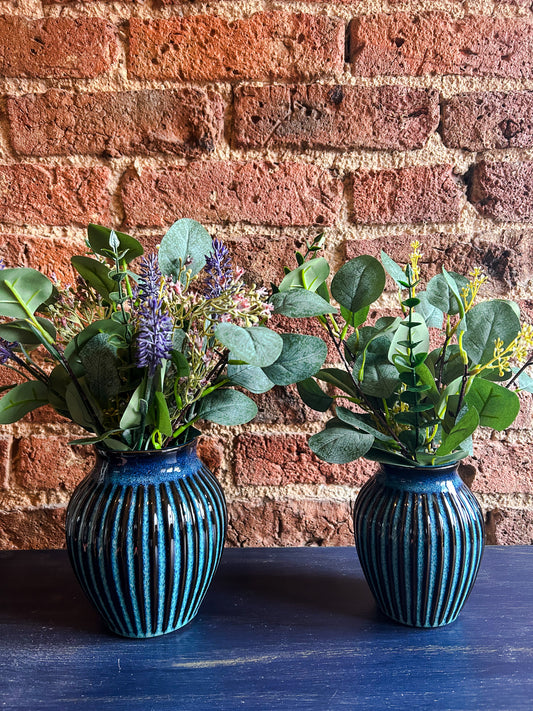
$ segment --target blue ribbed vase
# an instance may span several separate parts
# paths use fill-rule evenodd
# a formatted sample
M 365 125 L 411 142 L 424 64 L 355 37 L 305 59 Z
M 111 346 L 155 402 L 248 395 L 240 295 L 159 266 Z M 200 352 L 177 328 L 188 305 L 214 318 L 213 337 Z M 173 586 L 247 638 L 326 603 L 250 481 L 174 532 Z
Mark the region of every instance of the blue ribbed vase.
M 364 574 L 379 607 L 390 618 L 406 625 L 421 627 L 437 627 L 454 621 L 469 595 L 477 575 L 484 547 L 483 516 L 477 500 L 460 478 L 455 465 L 440 467 L 404 467 L 383 464 L 378 472 L 362 488 L 356 500 L 354 512 L 354 528 L 357 550 Z
M 194 443 L 170 450 L 143 452 L 111 452 L 98 450 L 95 467 L 76 489 L 68 506 L 66 525 L 67 548 L 74 571 L 85 593 L 114 632 L 127 637 L 144 638 L 161 635 L 184 627 L 196 614 L 219 563 L 225 538 L 227 514 L 223 491 L 215 478 L 199 459 Z

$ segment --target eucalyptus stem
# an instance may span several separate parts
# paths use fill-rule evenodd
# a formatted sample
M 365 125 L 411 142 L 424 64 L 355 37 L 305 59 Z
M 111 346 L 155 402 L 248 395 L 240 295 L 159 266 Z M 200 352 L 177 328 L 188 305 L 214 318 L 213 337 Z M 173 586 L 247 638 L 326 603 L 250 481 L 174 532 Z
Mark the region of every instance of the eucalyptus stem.
M 508 382 L 505 387 L 508 388 L 516 382 L 520 376 L 529 366 L 533 364 L 533 354 L 527 360 L 513 376 Z

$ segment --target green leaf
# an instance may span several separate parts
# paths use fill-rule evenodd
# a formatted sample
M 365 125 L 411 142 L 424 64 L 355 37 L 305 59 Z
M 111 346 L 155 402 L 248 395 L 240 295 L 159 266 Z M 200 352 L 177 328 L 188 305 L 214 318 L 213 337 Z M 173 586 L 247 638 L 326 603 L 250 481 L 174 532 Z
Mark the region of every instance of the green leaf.
M 277 385 L 287 385 L 298 382 L 314 375 L 321 368 L 327 356 L 327 346 L 319 337 L 301 334 L 282 334 L 283 348 L 277 360 L 270 366 L 263 368 L 264 372 L 271 381 Z
M 172 277 L 176 281 L 180 278 L 183 283 L 185 279 L 185 272 L 181 270 L 187 268 L 193 277 L 204 268 L 206 261 L 206 257 L 213 251 L 212 238 L 205 228 L 199 223 L 191 219 L 185 218 L 177 221 L 171 226 L 161 241 L 158 256 L 160 268 L 163 275 Z
M 332 296 L 337 300 L 339 304 L 354 313 L 377 300 L 385 287 L 385 271 L 377 259 L 368 255 L 362 255 L 351 260 L 342 266 L 333 278 L 331 285 Z
M 406 275 L 403 269 L 385 252 L 382 249 L 380 255 L 383 266 L 385 269 L 398 286 L 404 288 L 401 282 L 406 282 Z
M 88 228 L 88 241 L 92 249 L 95 253 L 109 258 L 111 229 L 95 224 L 89 224 Z M 113 230 L 118 240 L 117 251 L 123 254 L 122 259 L 129 263 L 134 259 L 143 255 L 144 250 L 141 244 L 134 238 L 124 233 Z
M 303 318 L 312 317 L 329 313 L 336 313 L 337 309 L 332 306 L 320 296 L 314 292 L 299 288 L 294 288 L 287 291 L 279 292 L 270 296 L 270 301 L 274 307 L 274 313 L 283 315 L 289 317 Z
M 321 257 L 306 262 L 287 274 L 279 285 L 279 292 L 285 292 L 295 288 L 303 288 L 312 292 L 316 292 L 320 285 L 324 283 L 329 275 L 330 268 L 325 258 Z
M 154 392 L 154 397 L 156 408 L 156 428 L 164 435 L 169 437 L 172 436 L 173 430 L 167 403 L 164 394 L 159 391 Z
M 73 256 L 71 260 L 72 265 L 84 280 L 101 295 L 104 300 L 111 302 L 110 294 L 116 290 L 116 285 L 113 279 L 109 278 L 109 268 L 104 264 L 92 258 L 84 256 Z
M 40 381 L 29 381 L 14 386 L 12 389 L 0 398 L 0 424 L 10 424 L 19 420 L 31 411 L 48 403 L 48 389 L 47 385 Z
M 38 271 L 28 268 L 7 268 L 0 271 L 0 315 L 18 319 L 24 319 L 33 314 L 52 295 L 53 287 L 52 282 Z
M 29 350 L 40 345 L 42 341 L 36 334 L 29 321 L 23 319 L 0 324 L 0 337 L 10 342 L 15 342 L 20 344 L 25 348 Z M 56 331 L 52 322 L 44 318 L 37 316 L 36 319 L 42 327 L 55 342 L 56 336 Z
M 354 365 L 354 375 L 360 382 L 361 390 L 368 395 L 385 398 L 390 397 L 400 385 L 397 368 L 389 360 L 390 340 L 385 336 L 379 336 L 370 341 L 363 353 L 358 356 Z
M 470 362 L 474 365 L 484 364 L 492 360 L 496 339 L 501 338 L 504 348 L 508 346 L 518 334 L 521 327 L 519 318 L 510 302 L 502 300 L 494 300 L 479 303 L 465 314 L 466 331 L 463 337 L 463 347 L 467 352 Z
M 411 322 L 416 325 L 409 327 L 403 321 L 398 325 L 389 348 L 388 357 L 391 362 L 395 362 L 396 357 L 400 355 L 408 359 L 408 349 L 400 343 L 409 341 L 409 330 L 413 346 L 412 351 L 412 355 L 416 355 L 422 353 L 427 353 L 429 346 L 429 332 L 424 319 L 422 315 L 416 312 L 411 314 Z
M 418 295 L 419 303 L 415 308 L 415 312 L 420 314 L 423 318 L 428 328 L 442 328 L 444 314 L 440 309 L 432 305 L 428 300 L 426 292 L 420 292 Z
M 120 421 L 120 427 L 122 430 L 129 429 L 133 429 L 139 426 L 142 419 L 142 414 L 141 410 L 142 406 L 141 402 L 146 403 L 144 396 L 146 388 L 146 385 L 144 381 L 135 389 L 123 414 Z
M 467 286 L 468 282 L 467 278 L 455 272 L 446 272 L 446 274 L 438 274 L 431 279 L 428 284 L 426 290 L 426 297 L 429 303 L 444 313 L 452 315 L 459 314 L 462 307 L 459 303 L 458 298 L 456 294 L 460 295 L 461 290 Z M 456 289 L 450 286 L 452 281 L 455 285 Z
M 472 382 L 465 400 L 470 409 L 474 408 L 479 413 L 479 424 L 500 431 L 504 430 L 512 424 L 519 412 L 520 402 L 516 393 L 493 382 L 477 377 Z
M 230 363 L 227 367 L 227 375 L 231 384 L 242 387 L 255 394 L 261 394 L 270 390 L 274 387 L 274 383 L 267 377 L 261 368 L 244 364 L 234 365 Z
M 173 350 L 171 353 L 171 359 L 174 365 L 176 370 L 175 377 L 179 379 L 179 378 L 188 377 L 190 373 L 190 366 L 188 361 L 184 354 L 179 351 Z
M 277 333 L 266 327 L 256 326 L 244 328 L 232 323 L 223 323 L 217 325 L 215 329 L 215 338 L 231 351 L 230 359 L 242 361 L 250 365 L 264 367 L 272 365 L 280 355 L 284 345 L 282 337 Z
M 105 334 L 108 338 L 115 346 L 119 347 L 126 344 L 125 340 L 126 328 L 124 323 L 120 323 L 112 319 L 101 319 L 90 324 L 82 331 L 68 344 L 65 350 L 65 355 L 69 360 L 75 353 L 79 353 L 84 346 L 95 336 L 99 334 Z
M 451 429 L 448 434 L 444 436 L 439 447 L 434 454 L 437 456 L 441 456 L 449 454 L 461 445 L 475 430 L 479 424 L 479 416 L 475 408 L 467 410 L 465 414 L 459 419 Z
M 66 389 L 65 398 L 71 419 L 85 429 L 92 431 L 96 431 L 96 425 L 91 414 L 82 399 L 74 383 L 71 380 Z M 97 411 L 97 407 L 85 388 L 85 395 Z M 79 383 L 83 388 L 83 379 Z
M 92 394 L 99 404 L 105 407 L 110 405 L 109 401 L 119 393 L 121 382 L 117 370 L 117 347 L 111 342 L 112 336 L 106 333 L 98 333 L 89 340 L 80 351 L 79 355 L 81 363 L 86 373 L 87 382 Z
M 354 313 L 345 308 L 346 307 L 341 306 L 341 314 L 347 324 L 353 328 L 357 329 L 366 321 L 370 308 L 369 304 L 358 311 Z
M 297 385 L 298 393 L 305 404 L 314 410 L 321 412 L 325 412 L 330 408 L 334 401 L 332 398 L 323 391 L 313 378 L 308 378 L 296 384 Z
M 309 440 L 309 448 L 321 459 L 331 463 L 345 464 L 364 456 L 372 446 L 375 438 L 371 435 L 342 427 L 331 427 L 311 436 Z
M 203 419 L 223 425 L 230 426 L 243 424 L 253 419 L 257 414 L 257 406 L 251 399 L 241 392 L 231 389 L 221 388 L 212 392 L 201 400 L 198 414 L 199 418 Z
M 384 442 L 393 442 L 392 438 L 388 435 L 383 433 L 375 427 L 371 425 L 364 419 L 365 415 L 354 413 L 350 410 L 341 406 L 337 406 L 335 411 L 338 418 L 343 422 L 357 429 L 363 430 L 365 432 L 372 435 L 376 440 Z
M 315 376 L 318 380 L 331 384 L 338 388 L 352 397 L 357 397 L 358 392 L 350 375 L 346 371 L 335 368 L 326 368 L 317 372 Z

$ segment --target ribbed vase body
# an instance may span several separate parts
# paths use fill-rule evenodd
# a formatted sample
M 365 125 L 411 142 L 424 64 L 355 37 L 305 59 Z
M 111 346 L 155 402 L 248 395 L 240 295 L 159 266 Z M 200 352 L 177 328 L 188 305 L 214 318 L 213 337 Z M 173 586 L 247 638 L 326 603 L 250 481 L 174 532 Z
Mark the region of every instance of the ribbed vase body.
M 354 527 L 357 550 L 365 576 L 380 609 L 389 617 L 403 624 L 419 627 L 435 627 L 454 621 L 470 593 L 478 572 L 484 545 L 483 516 L 477 500 L 462 481 L 453 465 L 442 467 L 397 467 L 383 464 L 381 470 L 364 485 L 357 498 L 354 513 Z
M 66 526 L 67 546 L 74 571 L 84 591 L 113 631 L 124 636 L 138 638 L 152 637 L 176 630 L 188 623 L 196 614 L 219 563 L 223 548 L 226 528 L 226 505 L 222 490 L 216 479 L 197 457 L 195 443 L 180 448 L 150 452 L 113 453 L 98 451 L 95 467 L 76 489 L 68 506 Z

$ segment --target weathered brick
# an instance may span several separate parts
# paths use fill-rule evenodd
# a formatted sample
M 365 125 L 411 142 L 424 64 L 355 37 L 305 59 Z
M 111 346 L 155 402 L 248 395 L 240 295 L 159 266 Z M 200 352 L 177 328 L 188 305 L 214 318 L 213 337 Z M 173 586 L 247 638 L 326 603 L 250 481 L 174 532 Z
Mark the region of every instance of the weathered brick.
M 434 233 L 415 236 L 421 244 L 422 256 L 420 260 L 423 282 L 440 272 L 442 267 L 466 275 L 476 266 L 480 266 L 491 281 L 481 290 L 489 297 L 495 291 L 501 295 L 518 286 L 526 284 L 533 276 L 533 230 L 525 230 L 503 230 L 497 233 L 476 233 L 472 235 L 458 234 Z M 411 249 L 410 245 L 414 235 L 402 234 L 370 240 L 351 240 L 344 243 L 344 256 L 347 260 L 365 253 L 378 257 L 382 248 L 400 264 L 407 263 Z
M 353 219 L 356 223 L 379 224 L 433 222 L 452 222 L 459 218 L 463 201 L 463 190 L 452 176 L 452 165 L 437 165 L 435 166 L 422 166 L 376 171 L 358 171 L 353 174 Z
M 52 78 L 69 77 L 90 78 L 95 77 L 107 71 L 115 60 L 117 53 L 116 31 L 108 22 L 97 18 L 75 18 L 58 17 L 33 20 L 20 16 L 2 16 L 0 20 L 0 74 L 5 77 L 48 77 Z
M 533 444 L 514 443 L 491 440 L 487 442 L 477 440 L 474 445 L 474 456 L 466 458 L 460 465 L 459 472 L 474 492 L 507 494 L 516 493 L 533 493 L 533 473 L 532 469 L 533 455 Z
M 185 88 L 177 90 L 159 91 L 76 93 L 55 89 L 43 94 L 32 94 L 20 97 L 9 97 L 7 103 L 11 142 L 15 151 L 20 154 L 34 156 L 92 154 L 111 156 L 146 154 L 161 152 L 182 155 L 193 155 L 203 152 L 211 152 L 221 137 L 223 125 L 223 105 L 220 96 L 198 89 Z
M 77 446 L 68 445 L 69 438 L 52 435 L 45 436 L 30 436 L 15 440 L 13 454 L 15 478 L 17 485 L 29 491 L 50 490 L 61 490 L 71 492 L 91 469 L 94 461 L 94 455 L 91 447 Z
M 65 535 L 64 530 L 65 508 L 47 508 L 45 509 L 35 509 L 0 512 L 0 549 L 56 549 L 65 547 Z
M 226 241 L 234 264 L 245 269 L 244 279 L 249 283 L 269 287 L 271 283 L 279 283 L 284 275 L 283 267 L 295 268 L 297 265 L 295 255 L 296 251 L 306 251 L 304 238 L 284 238 L 279 239 L 270 236 L 254 235 L 243 235 L 234 241 Z
M 238 147 L 259 148 L 272 145 L 291 145 L 299 148 L 352 149 L 363 148 L 387 150 L 408 150 L 422 147 L 439 122 L 438 96 L 435 91 L 396 86 L 366 87 L 313 85 L 309 86 L 242 86 L 235 90 L 234 140 Z
M 132 18 L 130 24 L 129 74 L 140 79 L 175 79 L 197 81 L 224 80 L 228 81 L 255 80 L 261 81 L 313 79 L 343 70 L 344 38 L 344 23 L 340 20 L 324 16 L 270 12 L 261 12 L 244 19 L 230 21 L 213 15 L 195 15 L 187 17 L 157 20 Z
M 472 92 L 457 95 L 443 101 L 441 129 L 442 139 L 445 145 L 451 148 L 460 148 L 473 151 L 497 148 L 533 148 L 533 92 Z
M 470 15 L 460 19 L 453 19 L 449 14 L 441 12 L 430 12 L 413 15 L 400 12 L 389 15 L 360 16 L 351 22 L 349 30 L 350 46 L 350 59 L 354 74 L 365 76 L 396 75 L 419 76 L 429 74 L 444 75 L 491 76 L 515 78 L 530 78 L 533 74 L 533 25 L 528 20 L 511 18 Z
M 83 254 L 86 250 L 82 240 L 78 242 L 68 242 L 64 239 L 53 237 L 39 237 L 28 235 L 8 233 L 0 233 L 0 253 L 7 267 L 30 267 L 38 270 L 50 277 L 54 275 L 65 285 L 74 283 L 75 274 L 70 262 L 71 257 L 76 254 Z
M 110 174 L 109 169 L 102 167 L 85 168 L 68 166 L 49 166 L 29 164 L 0 165 L 0 221 L 12 224 L 36 224 L 57 225 L 80 224 L 85 225 L 90 222 L 101 222 L 108 223 L 110 219 L 110 195 L 107 186 Z
M 246 433 L 236 437 L 234 462 L 235 468 L 235 480 L 238 485 L 268 485 L 283 486 L 289 484 L 343 484 L 353 486 L 360 485 L 372 474 L 376 471 L 377 465 L 373 462 L 358 460 L 347 465 L 329 464 L 317 458 L 308 447 L 306 435 L 297 434 L 281 434 L 263 435 Z
M 468 198 L 482 215 L 490 217 L 499 222 L 533 222 L 533 204 L 531 197 L 533 190 L 533 162 L 512 163 L 490 162 L 483 160 L 476 164 L 471 175 Z
M 528 509 L 515 509 L 504 507 L 498 507 L 487 512 L 486 516 L 485 531 L 487 544 L 492 545 L 533 545 L 533 511 Z
M 217 439 L 211 436 L 201 436 L 198 442 L 197 452 L 199 457 L 212 473 L 217 473 L 220 469 L 222 465 L 224 454 L 223 446 Z
M 301 499 L 297 501 L 276 501 L 265 499 L 250 501 L 234 501 L 229 504 L 229 520 L 227 536 L 227 544 L 234 547 L 261 546 L 267 547 L 280 546 L 338 546 L 342 545 L 353 546 L 354 542 L 351 504 L 342 501 Z
M 324 414 L 313 410 L 305 405 L 299 396 L 295 385 L 287 387 L 275 386 L 272 390 L 260 395 L 251 395 L 258 407 L 258 414 L 254 419 L 254 423 L 281 424 L 301 424 L 318 421 L 324 419 Z
M 123 179 L 122 194 L 127 224 L 141 226 L 163 226 L 183 217 L 193 218 L 202 222 L 244 222 L 279 226 L 300 225 L 333 225 L 339 211 L 343 189 L 342 182 L 327 171 L 310 164 L 252 162 L 194 161 L 185 166 L 178 166 L 160 170 L 146 169 L 140 174 L 129 170 Z

